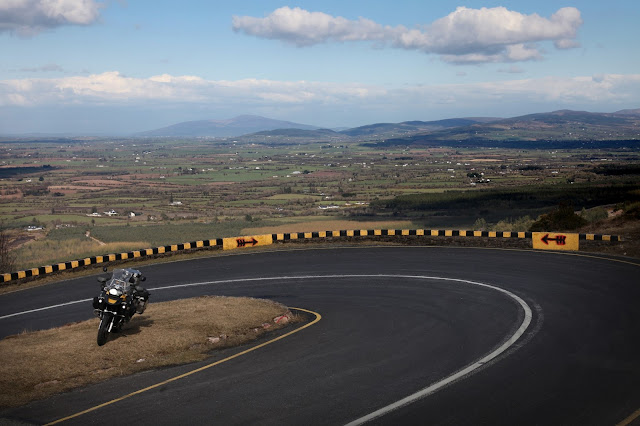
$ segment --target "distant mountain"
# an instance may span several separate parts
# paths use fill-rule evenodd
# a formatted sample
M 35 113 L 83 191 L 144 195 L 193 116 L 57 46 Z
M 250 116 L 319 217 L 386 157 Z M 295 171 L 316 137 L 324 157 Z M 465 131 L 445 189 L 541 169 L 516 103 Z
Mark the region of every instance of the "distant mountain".
M 640 108 L 636 109 L 627 109 L 618 111 L 613 114 L 617 115 L 639 115 L 640 117 Z
M 480 134 L 484 137 L 499 140 L 511 139 L 532 140 L 607 140 L 638 139 L 640 120 L 640 115 L 612 113 L 595 113 L 583 111 L 560 110 L 555 112 L 533 114 L 516 117 L 478 125 L 473 125 L 466 129 L 461 128 L 456 130 L 473 135 Z
M 398 123 L 380 123 L 362 126 L 342 131 L 343 134 L 354 137 L 370 136 L 387 137 L 393 136 L 394 133 L 397 136 L 404 134 L 411 134 L 429 132 L 450 128 L 471 125 L 477 123 L 495 120 L 490 118 L 483 119 L 481 118 L 474 119 L 468 118 L 455 118 L 433 121 L 409 121 Z
M 319 127 L 286 121 L 276 120 L 254 115 L 242 115 L 240 116 L 226 120 L 209 120 L 191 121 L 179 123 L 159 129 L 139 133 L 135 136 L 172 137 L 232 137 L 264 131 L 280 129 L 295 129 L 314 130 L 319 129 Z
M 378 123 L 337 131 L 314 126 L 250 115 L 245 115 L 226 120 L 208 120 L 184 122 L 163 128 L 138 134 L 137 136 L 204 137 L 233 137 L 244 142 L 267 143 L 305 143 L 319 140 L 352 142 L 361 141 L 383 141 L 376 146 L 395 145 L 431 144 L 447 141 L 455 141 L 459 144 L 467 143 L 476 145 L 490 142 L 545 141 L 615 141 L 640 140 L 640 109 L 628 109 L 610 113 L 596 113 L 581 111 L 564 110 L 526 115 L 510 118 L 470 117 L 428 121 L 407 121 L 399 123 Z
M 253 115 L 243 115 L 227 120 L 204 120 L 184 122 L 154 130 L 138 133 L 134 136 L 151 137 L 242 137 L 244 139 L 265 136 L 280 138 L 290 137 L 288 138 L 342 137 L 346 139 L 352 138 L 387 137 L 408 136 L 419 133 L 433 132 L 439 130 L 498 120 L 497 118 L 456 118 L 433 121 L 408 121 L 400 123 L 379 123 L 353 128 L 348 128 L 338 131 L 286 121 L 276 120 Z
M 517 126 L 535 125 L 539 124 L 543 126 L 550 125 L 560 126 L 573 124 L 608 125 L 623 125 L 628 123 L 629 117 L 619 117 L 624 114 L 608 113 L 593 113 L 585 111 L 559 110 L 548 113 L 538 113 L 500 120 L 496 122 L 488 124 L 488 126 L 506 124 L 511 124 Z
M 270 142 L 302 142 L 310 140 L 331 140 L 346 141 L 369 140 L 373 138 L 379 138 L 406 136 L 449 128 L 479 123 L 481 119 L 470 119 L 457 118 L 434 121 L 410 121 L 399 123 L 378 123 L 337 131 L 329 129 L 320 129 L 310 130 L 289 128 L 263 131 L 241 136 L 238 138 L 244 142 L 253 141 L 264 141 L 264 138 L 270 138 Z
M 407 145 L 431 145 L 445 142 L 472 145 L 490 145 L 496 142 L 504 143 L 531 142 L 545 141 L 564 142 L 572 144 L 593 141 L 632 141 L 637 140 L 640 146 L 640 115 L 639 110 L 626 110 L 613 113 L 595 113 L 583 111 L 560 110 L 552 112 L 532 114 L 483 123 L 477 123 L 401 138 L 388 139 L 377 146 Z

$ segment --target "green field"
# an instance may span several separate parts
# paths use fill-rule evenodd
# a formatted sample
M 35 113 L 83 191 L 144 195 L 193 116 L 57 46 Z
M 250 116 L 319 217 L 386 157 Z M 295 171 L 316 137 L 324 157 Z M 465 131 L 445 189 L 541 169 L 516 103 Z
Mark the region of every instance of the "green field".
M 156 140 L 148 139 L 42 143 L 0 144 L 0 226 L 25 240 L 35 237 L 44 241 L 83 240 L 85 231 L 104 243 L 144 242 L 154 246 L 235 235 L 246 227 L 259 227 L 316 220 L 372 220 L 407 219 L 419 226 L 436 227 L 470 227 L 482 218 L 492 226 L 515 222 L 526 216 L 534 219 L 563 202 L 570 202 L 575 210 L 638 201 L 640 178 L 640 149 L 625 148 L 608 150 L 429 147 L 388 146 L 378 149 L 356 144 L 327 147 L 327 142 L 271 146 L 190 140 Z M 26 226 L 45 226 L 44 231 L 26 232 Z M 111 218 L 102 213 L 112 209 L 119 213 Z M 92 212 L 101 213 L 102 217 L 89 217 Z

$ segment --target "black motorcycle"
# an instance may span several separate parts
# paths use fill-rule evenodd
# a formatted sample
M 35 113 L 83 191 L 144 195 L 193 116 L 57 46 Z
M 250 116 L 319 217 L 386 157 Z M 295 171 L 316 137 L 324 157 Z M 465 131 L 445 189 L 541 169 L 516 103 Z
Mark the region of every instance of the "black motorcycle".
M 145 311 L 150 293 L 138 284 L 147 279 L 136 269 L 114 269 L 110 278 L 101 277 L 97 280 L 101 283 L 101 294 L 93 299 L 94 313 L 101 319 L 98 331 L 97 340 L 98 345 L 102 346 L 107 342 L 109 333 L 119 332 L 124 324 L 128 323 L 131 318 L 135 313 L 141 314 Z

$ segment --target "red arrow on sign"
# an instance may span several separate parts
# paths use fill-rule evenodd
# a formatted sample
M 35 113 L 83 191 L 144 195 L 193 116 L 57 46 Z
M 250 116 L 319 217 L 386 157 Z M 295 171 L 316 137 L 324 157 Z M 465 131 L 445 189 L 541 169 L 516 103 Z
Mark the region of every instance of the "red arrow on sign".
M 558 245 L 565 245 L 566 243 L 566 236 L 564 235 L 558 235 L 554 238 L 549 238 L 549 234 L 545 234 L 540 240 L 546 244 L 544 245 L 548 245 L 550 240 L 551 241 L 555 241 L 557 246 Z
M 238 248 L 239 247 L 244 247 L 248 244 L 250 244 L 253 246 L 254 246 L 259 242 L 253 237 L 252 236 L 251 240 L 245 240 L 244 238 L 238 239 L 236 240 Z

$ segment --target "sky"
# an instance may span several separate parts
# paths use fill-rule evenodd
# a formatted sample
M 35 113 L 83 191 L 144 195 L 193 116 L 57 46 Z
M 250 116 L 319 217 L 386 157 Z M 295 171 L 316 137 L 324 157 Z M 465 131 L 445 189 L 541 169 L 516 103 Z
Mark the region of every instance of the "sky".
M 334 0 L 285 2 L 268 0 L 252 0 L 240 2 L 144 0 L 0 0 L 0 134 L 48 133 L 52 134 L 123 135 L 162 127 L 184 121 L 213 119 L 218 120 L 249 114 L 331 128 L 359 126 L 378 122 L 425 121 L 457 117 L 507 117 L 563 109 L 603 112 L 640 108 L 640 2 L 635 0 L 491 1 L 442 2 L 418 0 Z

